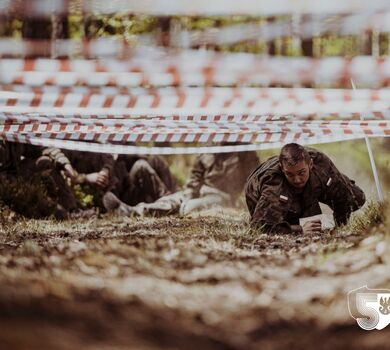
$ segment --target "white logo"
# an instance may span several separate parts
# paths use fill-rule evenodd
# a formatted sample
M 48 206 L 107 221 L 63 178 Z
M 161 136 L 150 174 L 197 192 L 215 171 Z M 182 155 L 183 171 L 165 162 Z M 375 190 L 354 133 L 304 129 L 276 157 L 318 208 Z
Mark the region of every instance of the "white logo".
M 374 329 L 381 330 L 387 326 L 390 322 L 390 290 L 384 289 L 370 289 L 366 286 L 348 292 L 348 306 L 350 314 L 357 322 L 360 327 L 365 330 L 372 330 Z

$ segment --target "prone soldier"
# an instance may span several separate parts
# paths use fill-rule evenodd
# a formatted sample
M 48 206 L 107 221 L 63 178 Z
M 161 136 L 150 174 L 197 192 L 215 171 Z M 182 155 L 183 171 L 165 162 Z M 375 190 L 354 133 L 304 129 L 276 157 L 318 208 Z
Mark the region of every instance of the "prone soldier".
M 265 232 L 286 233 L 316 233 L 321 231 L 321 221 L 308 221 L 303 226 L 299 226 L 299 218 L 308 217 L 321 214 L 319 202 L 326 204 L 332 209 L 335 221 L 338 225 L 346 223 L 352 212 L 362 207 L 365 202 L 364 192 L 350 179 L 339 171 L 330 159 L 323 153 L 312 148 L 306 148 L 293 142 L 283 147 L 279 156 L 273 157 L 263 163 L 249 176 L 245 188 L 246 201 L 251 218 L 250 222 L 252 227 L 261 227 Z

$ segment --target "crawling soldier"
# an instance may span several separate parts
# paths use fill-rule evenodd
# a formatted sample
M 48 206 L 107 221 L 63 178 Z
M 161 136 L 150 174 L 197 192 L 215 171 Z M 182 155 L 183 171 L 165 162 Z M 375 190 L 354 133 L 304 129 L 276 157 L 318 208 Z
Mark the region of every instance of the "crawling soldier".
M 260 228 L 266 232 L 285 233 L 317 233 L 321 231 L 321 221 L 307 221 L 302 228 L 299 224 L 299 218 L 308 217 L 321 214 L 319 202 L 326 204 L 332 209 L 335 221 L 338 225 L 346 223 L 352 212 L 362 207 L 365 202 L 365 196 L 363 192 L 353 181 L 339 171 L 330 159 L 322 152 L 293 143 L 289 143 L 283 147 L 279 156 L 272 157 L 263 163 L 249 176 L 245 188 L 246 201 L 251 217 L 251 226 Z

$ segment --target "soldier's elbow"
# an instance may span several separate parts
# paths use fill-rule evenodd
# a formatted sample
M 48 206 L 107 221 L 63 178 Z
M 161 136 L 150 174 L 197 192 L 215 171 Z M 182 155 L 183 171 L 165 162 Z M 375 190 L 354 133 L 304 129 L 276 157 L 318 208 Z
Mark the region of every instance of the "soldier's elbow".
M 366 201 L 366 197 L 363 191 L 362 192 L 361 196 L 358 196 L 358 198 L 356 198 L 357 203 L 358 207 L 359 208 L 360 208 L 364 205 Z

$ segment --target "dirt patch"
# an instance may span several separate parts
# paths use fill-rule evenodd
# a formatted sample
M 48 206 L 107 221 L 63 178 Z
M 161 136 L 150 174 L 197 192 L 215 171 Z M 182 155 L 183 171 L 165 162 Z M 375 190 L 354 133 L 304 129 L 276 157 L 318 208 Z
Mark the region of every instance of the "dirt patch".
M 368 230 L 348 228 L 315 236 L 276 235 L 256 234 L 247 229 L 245 212 L 232 210 L 184 218 L 180 217 L 137 219 L 111 217 L 62 223 L 50 221 L 20 221 L 2 226 L 0 237 L 0 348 L 9 349 L 200 349 L 237 349 L 332 348 L 341 349 L 364 348 L 386 348 L 388 341 L 388 332 L 366 332 L 360 329 L 348 313 L 345 294 L 350 290 L 364 285 L 381 288 L 390 288 L 390 244 L 385 225 L 367 221 Z

